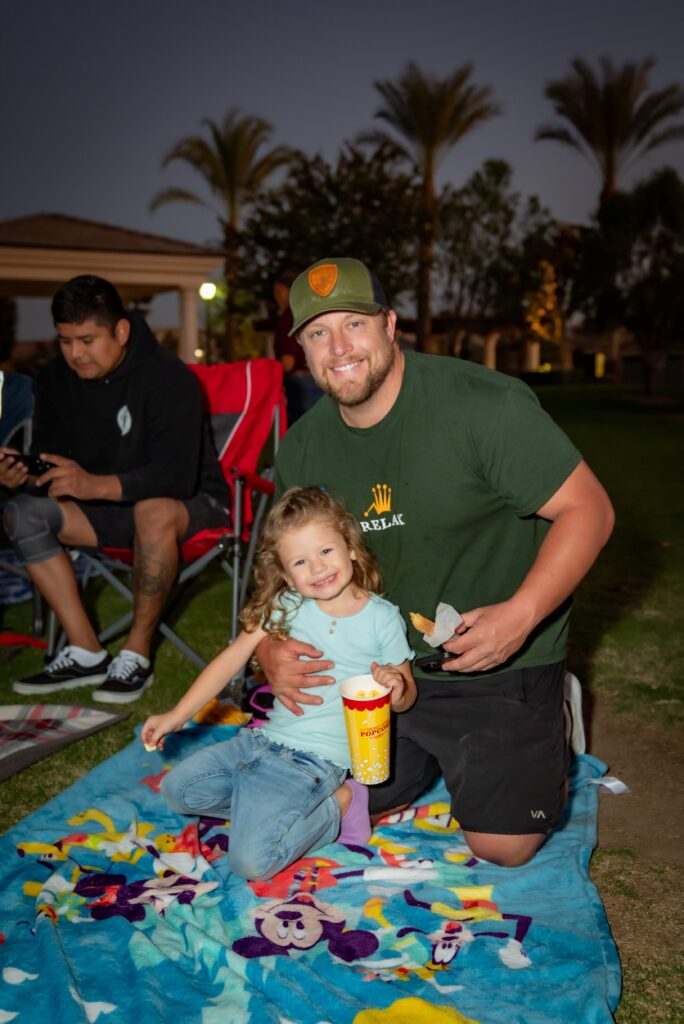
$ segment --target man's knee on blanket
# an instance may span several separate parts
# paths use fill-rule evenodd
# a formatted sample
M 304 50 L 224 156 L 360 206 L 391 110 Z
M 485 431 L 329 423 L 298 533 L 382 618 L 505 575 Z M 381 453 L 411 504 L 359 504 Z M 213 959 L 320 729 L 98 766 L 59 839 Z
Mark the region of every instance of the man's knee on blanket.
M 500 835 L 471 832 L 464 830 L 464 838 L 473 855 L 479 859 L 504 867 L 520 867 L 532 860 L 538 850 L 546 839 L 546 835 L 538 833 L 517 835 Z

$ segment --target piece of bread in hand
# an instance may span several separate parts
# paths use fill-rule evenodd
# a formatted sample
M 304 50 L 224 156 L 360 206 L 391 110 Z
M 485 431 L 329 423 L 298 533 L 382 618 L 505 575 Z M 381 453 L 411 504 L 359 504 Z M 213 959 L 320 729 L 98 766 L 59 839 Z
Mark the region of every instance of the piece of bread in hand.
M 422 634 L 431 636 L 435 628 L 435 623 L 418 613 L 410 612 L 409 615 L 413 626 Z

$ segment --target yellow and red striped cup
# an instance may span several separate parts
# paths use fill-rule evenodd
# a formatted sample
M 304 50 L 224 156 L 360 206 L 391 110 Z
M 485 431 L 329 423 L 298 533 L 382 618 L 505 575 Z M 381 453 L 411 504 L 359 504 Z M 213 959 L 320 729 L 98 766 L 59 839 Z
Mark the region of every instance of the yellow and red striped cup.
M 352 763 L 352 776 L 358 781 L 367 785 L 377 784 L 385 781 L 389 777 L 390 704 L 391 690 L 378 684 L 371 674 L 351 677 L 343 681 L 340 688 Z

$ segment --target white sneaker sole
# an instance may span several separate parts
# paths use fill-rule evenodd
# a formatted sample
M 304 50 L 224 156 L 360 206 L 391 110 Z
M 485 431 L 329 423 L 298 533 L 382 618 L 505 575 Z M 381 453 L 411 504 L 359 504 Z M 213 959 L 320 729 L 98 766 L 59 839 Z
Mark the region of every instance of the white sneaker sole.
M 575 754 L 584 754 L 586 750 L 586 739 L 583 721 L 582 708 L 582 689 L 577 677 L 566 671 L 564 681 L 564 699 L 565 707 L 569 711 L 570 721 L 569 740 L 571 748 Z
M 137 700 L 154 681 L 154 675 L 152 673 L 141 688 L 133 693 L 122 693 L 103 689 L 94 691 L 92 695 L 93 700 L 104 703 L 121 704 L 125 704 Z
M 105 681 L 106 677 L 106 671 L 95 674 L 75 679 L 62 681 L 55 683 L 32 683 L 21 681 L 17 681 L 12 684 L 12 688 L 14 692 L 25 695 L 37 695 L 55 692 L 61 690 L 68 690 L 89 685 L 98 685 Z

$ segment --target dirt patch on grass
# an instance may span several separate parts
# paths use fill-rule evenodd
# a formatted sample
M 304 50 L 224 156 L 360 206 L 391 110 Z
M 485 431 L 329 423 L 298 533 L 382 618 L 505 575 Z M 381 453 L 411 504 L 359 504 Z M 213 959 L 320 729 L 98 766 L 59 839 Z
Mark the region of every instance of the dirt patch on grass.
M 684 730 L 680 727 L 659 727 L 639 721 L 635 715 L 617 715 L 607 707 L 608 699 L 599 697 L 591 712 L 591 752 L 609 765 L 609 773 L 620 777 L 633 791 L 627 796 L 601 795 L 599 809 L 599 847 L 591 862 L 591 876 L 598 887 L 621 959 L 624 988 L 616 1019 L 619 1024 L 680 1024 L 684 1021 L 684 876 L 681 869 L 684 862 L 684 786 Z
M 684 924 L 682 875 L 678 867 L 648 864 L 630 849 L 599 849 L 591 861 L 591 875 L 601 894 L 610 926 L 619 952 L 623 975 L 623 992 L 616 1018 L 617 1024 L 680 1024 L 684 1019 L 684 954 L 682 943 Z
M 631 789 L 631 795 L 616 797 L 602 794 L 599 813 L 599 844 L 601 848 L 631 849 L 652 864 L 684 866 L 684 729 L 680 727 L 661 728 L 639 721 L 635 715 L 614 715 L 599 697 L 593 707 L 591 725 L 591 753 L 608 764 L 609 773 L 622 779 Z
M 621 957 L 633 963 L 642 962 L 651 957 L 682 952 L 682 933 L 684 929 L 684 910 L 682 906 L 682 883 L 679 869 L 669 866 L 651 867 L 629 850 L 621 849 L 599 850 L 592 860 L 592 878 L 599 888 L 614 935 L 620 949 Z

